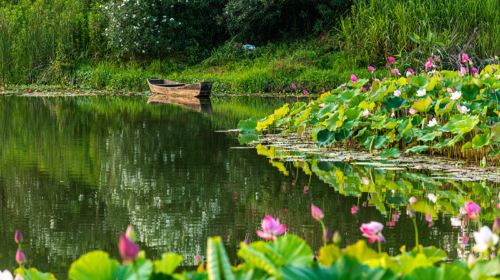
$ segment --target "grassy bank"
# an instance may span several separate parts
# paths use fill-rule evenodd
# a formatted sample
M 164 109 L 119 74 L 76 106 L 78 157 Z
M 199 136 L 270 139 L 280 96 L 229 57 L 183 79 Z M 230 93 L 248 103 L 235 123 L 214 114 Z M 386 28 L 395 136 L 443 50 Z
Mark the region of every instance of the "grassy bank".
M 214 81 L 214 93 L 219 94 L 276 93 L 300 93 L 304 90 L 311 92 L 321 92 L 334 87 L 349 77 L 351 73 L 368 74 L 367 70 L 359 68 L 341 52 L 333 51 L 331 41 L 316 39 L 307 41 L 290 43 L 271 44 L 252 50 L 226 45 L 215 50 L 210 57 L 199 64 L 192 66 L 171 61 L 164 61 L 156 60 L 150 63 L 140 63 L 136 62 L 122 63 L 107 61 L 84 64 L 77 67 L 73 73 L 68 73 L 65 79 L 66 85 L 80 89 L 90 89 L 120 91 L 147 91 L 146 79 L 152 77 L 162 77 L 185 82 L 192 82 L 205 80 Z

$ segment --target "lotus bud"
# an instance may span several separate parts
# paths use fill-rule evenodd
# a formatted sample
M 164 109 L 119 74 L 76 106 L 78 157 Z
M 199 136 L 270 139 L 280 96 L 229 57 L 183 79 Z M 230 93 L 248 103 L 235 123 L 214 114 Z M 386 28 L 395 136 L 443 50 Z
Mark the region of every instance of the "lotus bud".
M 352 215 L 356 215 L 358 213 L 359 209 L 360 208 L 356 205 L 353 205 L 351 208 L 351 213 Z
M 21 249 L 19 249 L 16 251 L 16 255 L 15 257 L 16 261 L 19 265 L 23 265 L 26 261 L 26 257 L 24 253 Z
M 493 232 L 497 234 L 497 235 L 500 234 L 500 218 L 496 217 L 498 218 L 495 218 L 492 228 Z
M 129 239 L 125 234 L 121 234 L 119 240 L 119 250 L 120 254 L 122 257 L 124 262 L 130 262 L 134 261 L 137 256 L 139 252 L 139 246 Z
M 22 231 L 16 230 L 15 232 L 14 239 L 17 244 L 19 244 L 23 242 L 23 236 L 21 232 Z
M 324 218 L 324 214 L 322 210 L 318 207 L 313 204 L 311 204 L 311 214 L 314 219 L 318 221 L 322 220 Z

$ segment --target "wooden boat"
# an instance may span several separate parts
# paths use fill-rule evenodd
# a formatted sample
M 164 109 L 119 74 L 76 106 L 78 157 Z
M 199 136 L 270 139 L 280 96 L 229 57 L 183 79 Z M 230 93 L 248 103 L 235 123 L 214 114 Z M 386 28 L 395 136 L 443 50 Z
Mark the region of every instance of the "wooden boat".
M 148 79 L 148 84 L 152 94 L 163 95 L 177 95 L 193 97 L 204 97 L 206 98 L 210 96 L 212 87 L 212 82 L 202 82 L 198 83 L 190 84 L 181 83 L 157 78 Z
M 211 101 L 209 98 L 202 98 L 186 96 L 177 95 L 173 94 L 172 95 L 168 95 L 152 94 L 148 100 L 148 104 L 172 104 L 180 106 L 188 109 L 193 110 L 198 112 L 211 113 L 212 110 Z

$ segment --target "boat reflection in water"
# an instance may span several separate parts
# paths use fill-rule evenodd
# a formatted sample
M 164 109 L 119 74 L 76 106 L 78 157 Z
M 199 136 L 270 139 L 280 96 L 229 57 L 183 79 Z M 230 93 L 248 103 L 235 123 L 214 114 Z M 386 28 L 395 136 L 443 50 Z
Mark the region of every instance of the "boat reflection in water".
M 183 95 L 176 95 L 174 94 L 170 95 L 166 95 L 152 94 L 148 100 L 148 104 L 172 104 L 181 106 L 198 112 L 211 113 L 212 111 L 212 106 L 210 98 L 196 97 L 187 96 Z

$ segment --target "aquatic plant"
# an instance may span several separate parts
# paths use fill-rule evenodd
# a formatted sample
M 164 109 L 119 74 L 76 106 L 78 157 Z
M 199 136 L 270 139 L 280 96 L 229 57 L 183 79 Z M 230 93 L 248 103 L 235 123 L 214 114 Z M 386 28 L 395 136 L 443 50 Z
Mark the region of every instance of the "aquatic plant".
M 128 261 L 121 264 L 103 251 L 95 251 L 87 253 L 72 263 L 68 276 L 71 280 L 96 279 L 133 279 L 137 280 L 158 279 L 311 279 L 446 279 L 452 278 L 463 279 L 491 279 L 500 276 L 500 257 L 496 256 L 499 237 L 486 226 L 473 233 L 475 244 L 466 262 L 461 260 L 450 263 L 444 262 L 447 257 L 446 252 L 435 247 L 426 247 L 418 245 L 408 252 L 403 246 L 401 253 L 392 256 L 382 251 L 380 243 L 385 241 L 382 231 L 383 225 L 374 221 L 362 224 L 360 228 L 361 233 L 371 243 L 378 241 L 378 252 L 374 251 L 366 242 L 361 240 L 344 248 L 339 247 L 339 239 L 338 234 L 327 240 L 315 255 L 313 249 L 301 238 L 292 234 L 284 234 L 284 225 L 267 214 L 263 221 L 263 229 L 278 228 L 281 236 L 274 235 L 266 241 L 241 242 L 238 254 L 242 261 L 237 267 L 232 265 L 220 237 L 209 238 L 207 243 L 206 264 L 201 256 L 197 256 L 198 269 L 194 270 L 181 270 L 182 257 L 172 253 L 163 254 L 159 260 L 149 260 L 143 251 L 137 252 L 138 246 L 123 233 L 120 236 L 119 254 L 124 255 L 124 246 L 131 246 L 133 253 L 125 254 Z M 26 268 L 21 265 L 14 273 L 17 279 L 29 279 L 52 280 L 56 278 L 51 274 L 42 273 L 33 268 Z M 323 211 L 312 204 L 311 209 L 312 218 L 321 222 L 324 217 Z M 13 280 L 11 271 L 5 270 L 0 273 L 0 279 Z M 129 226 L 128 234 L 132 233 Z
M 253 131 L 250 122 L 242 122 L 240 126 L 243 142 L 256 141 L 260 135 L 278 130 L 287 135 L 295 135 L 305 140 L 312 139 L 319 146 L 342 146 L 352 148 L 363 148 L 384 158 L 398 157 L 402 154 L 436 154 L 454 158 L 463 158 L 473 161 L 498 165 L 500 157 L 500 110 L 500 65 L 488 65 L 478 74 L 468 74 L 462 75 L 457 71 L 434 70 L 402 77 L 396 67 L 392 70 L 392 75 L 381 80 L 377 78 L 361 79 L 354 74 L 349 81 L 309 102 L 298 102 L 291 106 L 287 104 L 280 108 L 273 114 L 256 122 Z M 387 61 L 394 68 L 395 60 L 391 56 Z M 471 65 L 468 59 L 462 68 L 468 69 Z M 246 133 L 252 134 L 254 137 L 246 137 Z
M 262 221 L 262 230 L 257 230 L 256 232 L 258 236 L 266 240 L 274 240 L 278 236 L 285 234 L 286 230 L 286 226 L 285 224 L 281 224 L 278 218 L 276 218 L 276 219 L 269 215 L 266 215 L 264 219 Z

